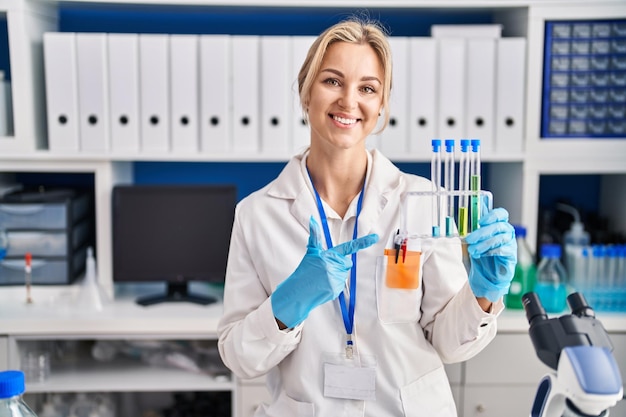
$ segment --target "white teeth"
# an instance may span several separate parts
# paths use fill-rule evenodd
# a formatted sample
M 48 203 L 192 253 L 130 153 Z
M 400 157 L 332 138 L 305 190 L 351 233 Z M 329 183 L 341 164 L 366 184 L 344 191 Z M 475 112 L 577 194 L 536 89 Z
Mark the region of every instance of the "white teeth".
M 343 124 L 353 124 L 357 122 L 357 119 L 349 119 L 336 116 L 333 116 L 333 119 Z

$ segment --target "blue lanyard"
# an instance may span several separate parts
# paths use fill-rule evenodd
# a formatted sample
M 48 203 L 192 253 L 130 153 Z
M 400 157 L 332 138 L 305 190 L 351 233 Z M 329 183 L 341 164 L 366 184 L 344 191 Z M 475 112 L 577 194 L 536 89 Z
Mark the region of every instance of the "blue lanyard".
M 348 358 L 352 358 L 352 349 L 353 343 L 352 338 L 356 297 L 357 256 L 354 252 L 351 256 L 353 265 L 350 272 L 350 295 L 349 306 L 346 306 L 345 294 L 340 292 L 339 299 L 345 329 L 348 336 L 346 351 Z M 311 183 L 315 194 L 318 211 L 320 215 L 328 250 L 333 247 L 332 239 L 328 224 L 327 216 L 323 207 L 322 201 L 311 179 Z M 357 204 L 357 210 L 353 233 L 353 239 L 358 238 L 358 220 L 361 210 L 365 186 L 364 182 Z

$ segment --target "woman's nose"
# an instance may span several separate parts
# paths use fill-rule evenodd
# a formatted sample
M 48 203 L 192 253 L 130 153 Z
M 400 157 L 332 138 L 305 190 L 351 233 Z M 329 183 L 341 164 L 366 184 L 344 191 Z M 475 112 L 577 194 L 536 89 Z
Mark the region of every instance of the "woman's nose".
M 347 109 L 352 109 L 356 107 L 357 101 L 357 96 L 355 92 L 353 90 L 349 89 L 344 89 L 338 103 L 342 108 Z

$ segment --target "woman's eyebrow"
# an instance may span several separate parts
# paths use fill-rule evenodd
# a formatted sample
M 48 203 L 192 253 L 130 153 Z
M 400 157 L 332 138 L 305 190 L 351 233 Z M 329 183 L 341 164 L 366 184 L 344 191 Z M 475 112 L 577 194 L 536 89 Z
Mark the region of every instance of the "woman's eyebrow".
M 334 74 L 342 78 L 345 78 L 344 74 L 340 71 L 332 68 L 325 68 L 320 71 L 320 73 L 325 72 L 329 72 Z M 383 84 L 382 83 L 376 76 L 365 76 L 361 78 L 361 81 L 375 81 L 379 83 L 379 84 Z

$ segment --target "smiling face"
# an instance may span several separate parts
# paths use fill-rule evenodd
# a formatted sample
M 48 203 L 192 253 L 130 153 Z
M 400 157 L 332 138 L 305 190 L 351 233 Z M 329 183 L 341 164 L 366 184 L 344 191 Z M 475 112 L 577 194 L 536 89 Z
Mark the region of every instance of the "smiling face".
M 378 117 L 382 107 L 384 71 L 381 62 L 372 47 L 367 44 L 356 44 L 344 42 L 335 42 L 329 46 L 322 61 L 320 69 L 311 87 L 308 105 L 308 115 L 311 128 L 311 146 L 335 147 L 341 149 L 349 149 L 357 145 L 364 147 L 365 140 L 377 125 Z

